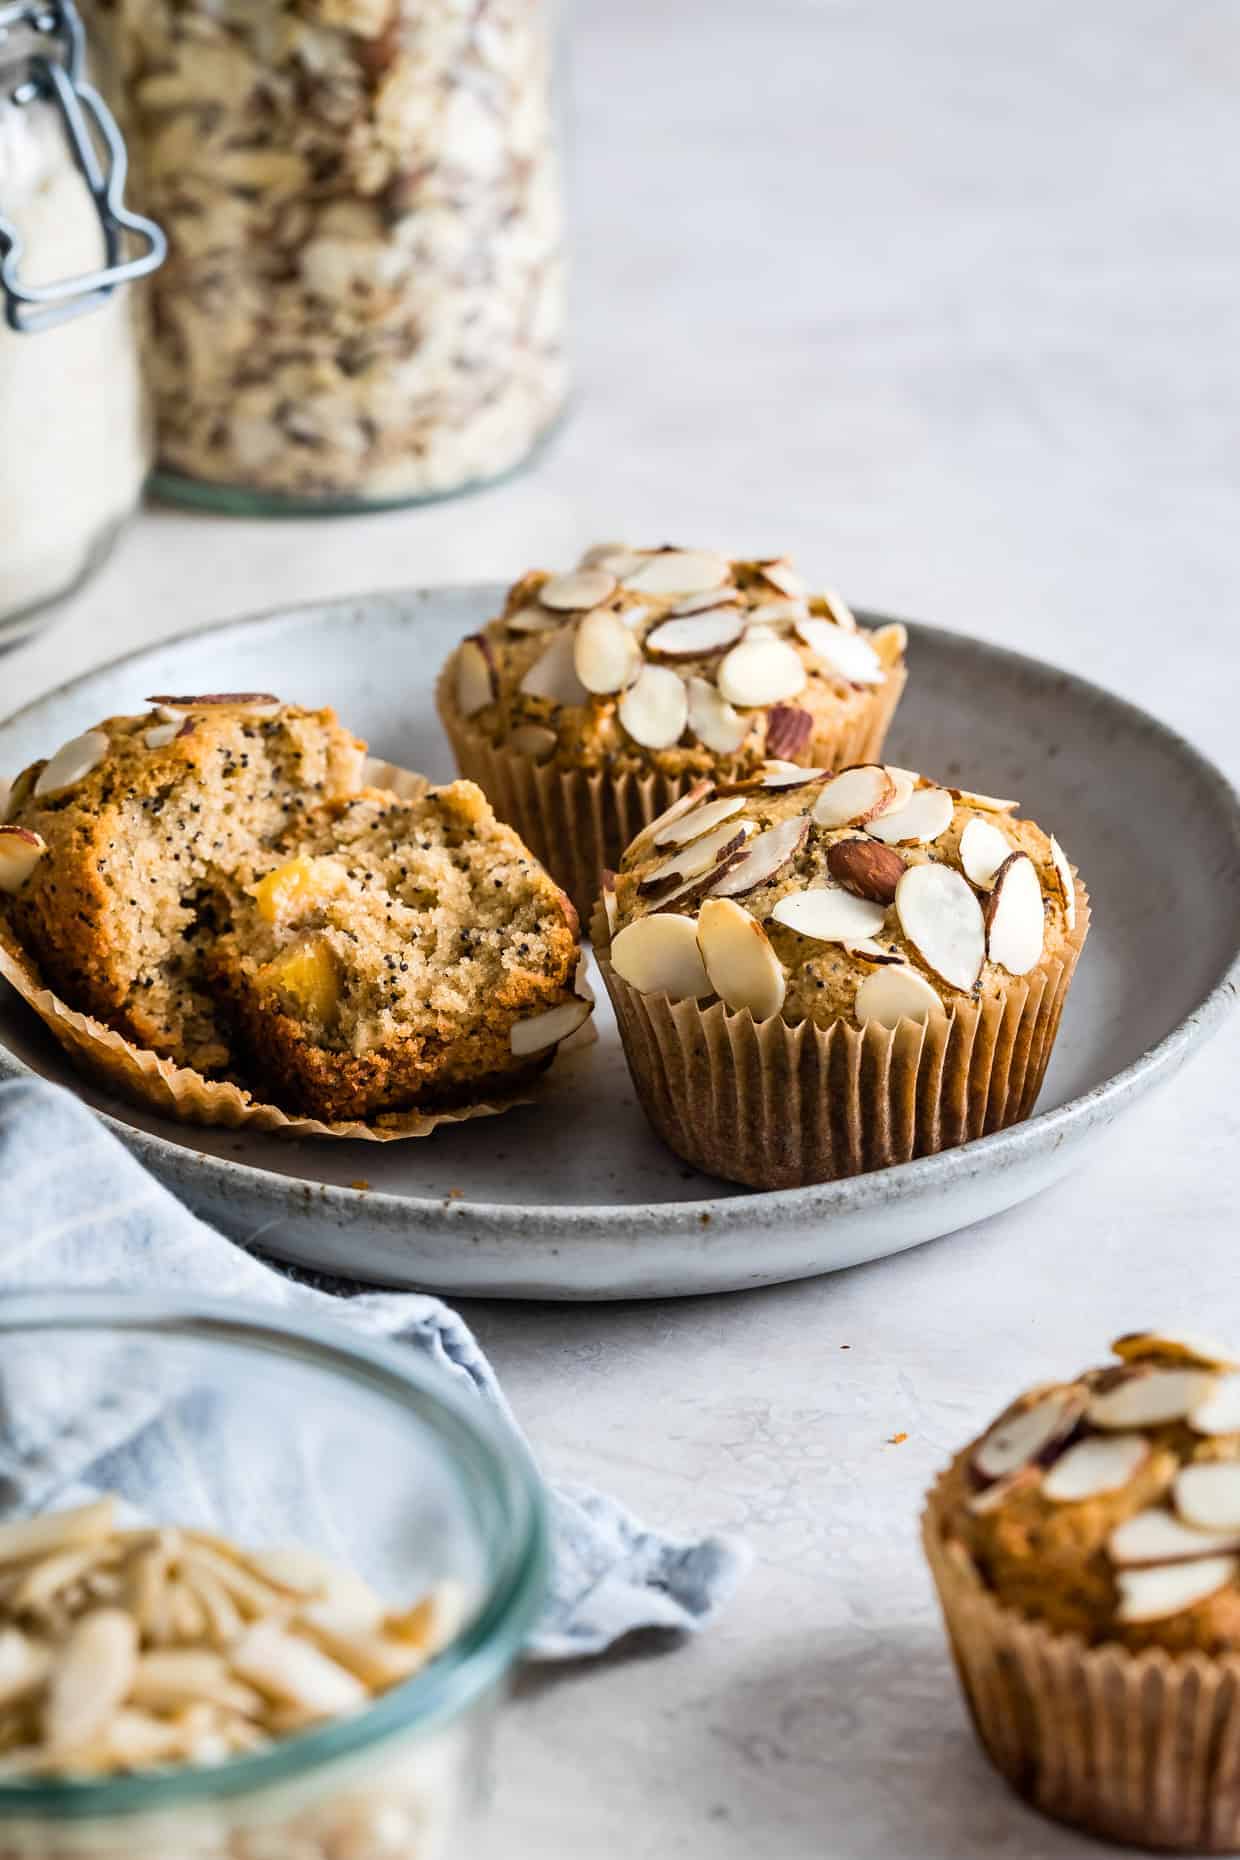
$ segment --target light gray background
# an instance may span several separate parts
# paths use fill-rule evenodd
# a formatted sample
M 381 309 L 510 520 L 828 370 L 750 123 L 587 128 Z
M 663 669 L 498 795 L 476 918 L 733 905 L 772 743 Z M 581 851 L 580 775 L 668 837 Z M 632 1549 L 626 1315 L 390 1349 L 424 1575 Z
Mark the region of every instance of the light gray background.
M 478 578 L 564 562 L 596 534 L 792 552 L 855 599 L 1018 644 L 1098 678 L 1155 710 L 1240 774 L 1237 734 L 1237 161 L 1240 13 L 1230 0 L 1025 1 L 591 0 L 577 13 L 574 60 L 580 405 L 558 445 L 531 476 L 460 504 L 360 521 L 251 525 L 160 514 L 144 520 L 53 633 L 0 665 L 0 711 L 124 648 L 232 612 L 364 586 Z M 1089 1169 L 1030 1207 L 912 1254 L 832 1279 L 737 1298 L 615 1310 L 477 1308 L 471 1313 L 550 1469 L 607 1484 L 663 1523 L 743 1531 L 758 1550 L 757 1570 L 724 1624 L 695 1646 L 623 1659 L 529 1687 L 504 1727 L 494 1844 L 497 1854 L 588 1860 L 935 1860 L 1098 1853 L 1012 1803 L 974 1754 L 915 1546 L 920 1490 L 949 1452 L 1020 1384 L 1096 1357 L 1112 1333 L 1152 1320 L 1192 1319 L 1240 1340 L 1236 1244 L 1239 1029 L 1233 1024 L 1172 1088 L 1128 1120 Z

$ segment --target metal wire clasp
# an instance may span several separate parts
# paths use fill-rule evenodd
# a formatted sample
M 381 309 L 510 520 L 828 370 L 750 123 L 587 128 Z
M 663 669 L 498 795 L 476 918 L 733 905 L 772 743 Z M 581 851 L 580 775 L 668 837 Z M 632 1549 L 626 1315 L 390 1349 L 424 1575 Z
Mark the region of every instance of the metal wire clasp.
M 18 333 L 33 333 L 97 308 L 120 286 L 155 271 L 166 255 L 165 235 L 153 221 L 128 209 L 123 202 L 128 159 L 123 138 L 102 97 L 84 78 L 85 36 L 81 20 L 71 0 L 0 0 L 0 50 L 14 34 L 34 35 L 7 100 L 18 106 L 51 100 L 61 112 L 72 156 L 95 204 L 102 233 L 105 265 L 80 275 L 42 285 L 24 284 L 19 276 L 24 244 L 17 227 L 0 212 L 0 290 L 3 294 L 5 322 Z M 126 234 L 137 243 L 137 250 L 127 257 Z

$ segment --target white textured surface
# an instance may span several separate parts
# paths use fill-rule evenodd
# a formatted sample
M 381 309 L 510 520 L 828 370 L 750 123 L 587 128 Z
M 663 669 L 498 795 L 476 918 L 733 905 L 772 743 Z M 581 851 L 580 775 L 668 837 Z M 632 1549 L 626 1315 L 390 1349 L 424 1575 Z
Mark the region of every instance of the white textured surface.
M 98 658 L 220 614 L 359 586 L 474 578 L 563 561 L 598 532 L 791 551 L 853 598 L 1027 646 L 1113 685 L 1183 728 L 1237 775 L 1235 304 L 1240 287 L 1232 192 L 1240 35 L 1235 9 L 1205 0 L 1046 0 L 1020 8 L 910 0 L 590 0 L 580 9 L 576 60 L 581 404 L 558 446 L 530 477 L 460 504 L 354 522 L 254 526 L 162 514 L 144 521 L 55 632 L 0 666 L 0 710 Z M 1165 1095 L 1138 1111 L 1090 1168 L 1030 1207 L 912 1254 L 817 1283 L 673 1307 L 471 1312 L 550 1468 L 608 1485 L 662 1522 L 740 1530 L 756 1544 L 759 1566 L 725 1623 L 698 1644 L 532 1684 L 503 1733 L 495 1852 L 579 1860 L 972 1860 L 1099 1853 L 1014 1804 L 987 1771 L 966 1728 L 915 1544 L 919 1493 L 946 1455 L 1020 1384 L 1088 1361 L 1116 1331 L 1158 1318 L 1240 1335 L 1234 1256 L 1240 1120 L 1234 1090 L 1240 1028 L 1232 1025 Z

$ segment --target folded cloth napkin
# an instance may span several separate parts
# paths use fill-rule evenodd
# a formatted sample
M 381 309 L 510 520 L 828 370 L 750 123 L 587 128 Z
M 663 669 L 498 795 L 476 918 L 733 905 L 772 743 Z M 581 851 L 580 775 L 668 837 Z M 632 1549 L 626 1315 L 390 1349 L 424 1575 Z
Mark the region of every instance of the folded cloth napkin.
M 0 1085 L 0 1304 L 8 1292 L 56 1287 L 134 1289 L 236 1298 L 241 1307 L 263 1304 L 334 1321 L 370 1337 L 388 1339 L 417 1352 L 458 1386 L 494 1406 L 519 1436 L 519 1430 L 485 1355 L 461 1318 L 438 1299 L 421 1294 L 373 1293 L 342 1298 L 283 1276 L 198 1220 L 153 1180 L 97 1118 L 71 1094 L 32 1078 Z M 548 1602 L 526 1651 L 534 1659 L 559 1660 L 599 1653 L 636 1628 L 697 1629 L 709 1623 L 749 1563 L 745 1547 L 725 1538 L 679 1541 L 643 1526 L 616 1501 L 583 1486 L 559 1485 L 550 1491 L 553 1570 Z M 98 1368 L 59 1362 L 34 1365 L 26 1352 L 19 1367 L 0 1360 L 0 1508 L 24 1510 L 57 1503 L 91 1485 L 105 1485 L 126 1453 L 143 1454 L 149 1466 L 162 1420 L 141 1392 L 119 1401 L 115 1385 L 101 1388 Z M 294 1536 L 297 1510 L 308 1497 L 288 1488 L 280 1498 Z M 177 1454 L 184 1465 L 186 1425 L 177 1418 Z M 233 1453 L 228 1464 L 244 1479 L 244 1455 Z

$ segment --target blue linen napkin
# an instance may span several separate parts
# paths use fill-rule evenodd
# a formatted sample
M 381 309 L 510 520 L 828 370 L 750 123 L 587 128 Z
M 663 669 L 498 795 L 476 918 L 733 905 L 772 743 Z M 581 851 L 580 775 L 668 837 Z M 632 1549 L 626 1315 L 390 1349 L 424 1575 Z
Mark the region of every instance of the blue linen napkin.
M 198 1220 L 146 1172 L 99 1120 L 71 1094 L 40 1080 L 0 1083 L 0 1300 L 9 1292 L 57 1287 L 161 1290 L 238 1299 L 316 1316 L 413 1349 L 458 1386 L 494 1406 L 518 1435 L 519 1430 L 487 1358 L 462 1319 L 439 1299 L 421 1294 L 373 1293 L 343 1298 L 283 1276 Z M 534 1660 L 563 1660 L 601 1652 L 636 1628 L 694 1630 L 711 1622 L 751 1560 L 746 1546 L 718 1536 L 686 1542 L 646 1528 L 615 1500 L 581 1485 L 559 1485 L 550 1491 L 553 1567 L 548 1603 L 526 1650 Z M 18 1389 L 0 1361 L 0 1500 L 7 1509 L 31 1510 L 77 1494 L 112 1455 L 147 1450 L 159 1419 L 140 1396 L 127 1405 L 74 1365 L 57 1364 L 32 1387 L 28 1360 Z

